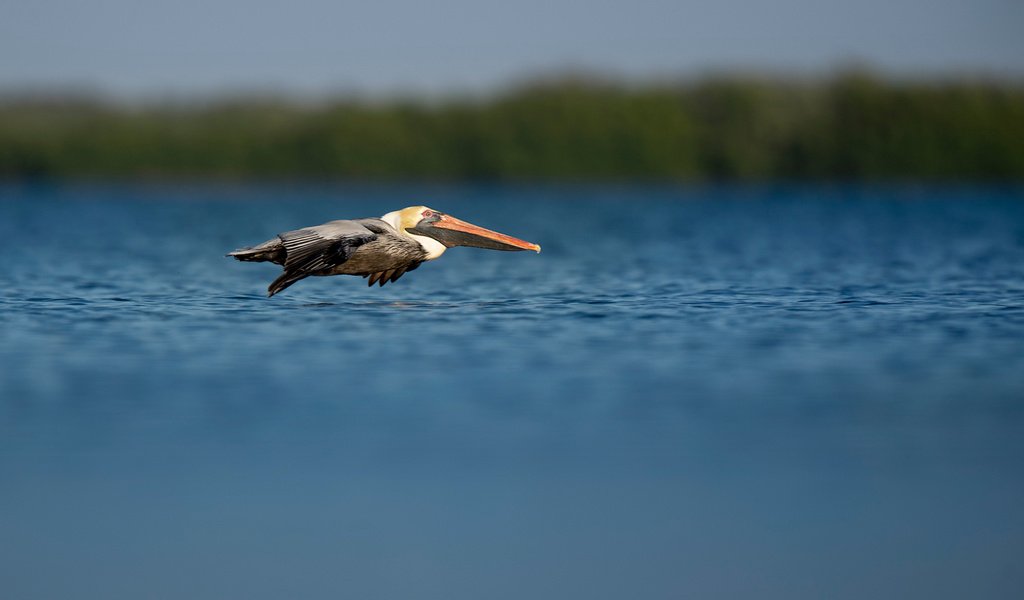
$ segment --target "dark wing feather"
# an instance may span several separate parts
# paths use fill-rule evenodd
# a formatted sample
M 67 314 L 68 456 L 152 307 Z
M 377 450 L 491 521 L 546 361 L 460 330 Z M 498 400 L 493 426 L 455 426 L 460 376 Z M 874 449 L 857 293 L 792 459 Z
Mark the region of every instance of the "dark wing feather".
M 396 281 L 404 274 L 417 268 L 421 262 L 415 262 L 408 266 L 386 271 L 363 275 L 364 278 L 369 277 L 368 285 L 372 287 L 375 283 L 382 287 L 387 283 Z
M 334 221 L 323 225 L 286 232 L 279 235 L 286 251 L 283 273 L 268 287 L 268 295 L 272 296 L 298 281 L 306 277 L 337 266 L 348 260 L 356 248 L 377 238 L 375 234 L 360 224 L 350 221 Z

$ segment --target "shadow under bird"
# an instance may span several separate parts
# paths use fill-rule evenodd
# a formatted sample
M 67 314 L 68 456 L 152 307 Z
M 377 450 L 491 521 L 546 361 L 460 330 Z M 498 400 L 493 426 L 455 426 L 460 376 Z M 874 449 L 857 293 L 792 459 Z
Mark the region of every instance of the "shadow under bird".
M 423 262 L 439 258 L 449 247 L 464 246 L 506 251 L 541 250 L 539 245 L 480 227 L 424 206 L 415 206 L 388 213 L 379 218 L 332 221 L 321 225 L 285 232 L 257 246 L 239 249 L 227 254 L 240 261 L 272 262 L 283 266 L 283 273 L 269 285 L 268 296 L 272 296 L 307 276 L 358 275 L 369 279 L 369 286 L 395 281 L 404 274 L 415 269 Z

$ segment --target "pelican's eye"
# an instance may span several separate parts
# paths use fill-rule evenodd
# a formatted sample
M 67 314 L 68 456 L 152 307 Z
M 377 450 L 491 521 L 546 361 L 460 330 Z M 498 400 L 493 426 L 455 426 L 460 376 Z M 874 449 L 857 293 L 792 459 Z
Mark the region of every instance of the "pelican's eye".
M 427 218 L 435 216 L 435 212 L 429 209 L 422 212 L 422 217 Z

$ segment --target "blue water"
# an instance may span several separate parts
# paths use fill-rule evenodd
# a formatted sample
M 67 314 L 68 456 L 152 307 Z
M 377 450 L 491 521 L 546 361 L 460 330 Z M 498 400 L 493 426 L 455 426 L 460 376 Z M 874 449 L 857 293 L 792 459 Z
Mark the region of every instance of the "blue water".
M 1024 189 L 977 186 L 778 186 L 750 187 L 332 185 L 6 185 L 0 195 L 0 588 L 10 599 L 549 598 L 1021 598 L 1024 588 Z M 543 245 L 542 255 L 459 248 L 382 289 L 350 276 L 304 280 L 271 300 L 264 293 L 278 266 L 232 262 L 222 254 L 289 229 L 337 218 L 377 215 L 418 203 Z

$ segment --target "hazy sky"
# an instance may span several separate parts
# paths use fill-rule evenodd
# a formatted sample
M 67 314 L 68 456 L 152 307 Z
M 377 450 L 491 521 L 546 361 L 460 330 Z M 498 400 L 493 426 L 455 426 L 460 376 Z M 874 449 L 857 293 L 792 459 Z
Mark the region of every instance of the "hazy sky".
M 693 74 L 716 68 L 816 72 L 858 61 L 897 74 L 928 74 L 977 70 L 996 75 L 1024 76 L 1024 0 L 420 0 L 379 0 L 371 3 L 336 0 L 162 0 L 0 0 L 0 89 L 31 87 L 79 87 L 117 94 L 139 95 L 223 92 L 242 88 L 308 93 L 345 89 L 371 92 L 480 90 L 528 75 L 578 68 L 638 77 Z

